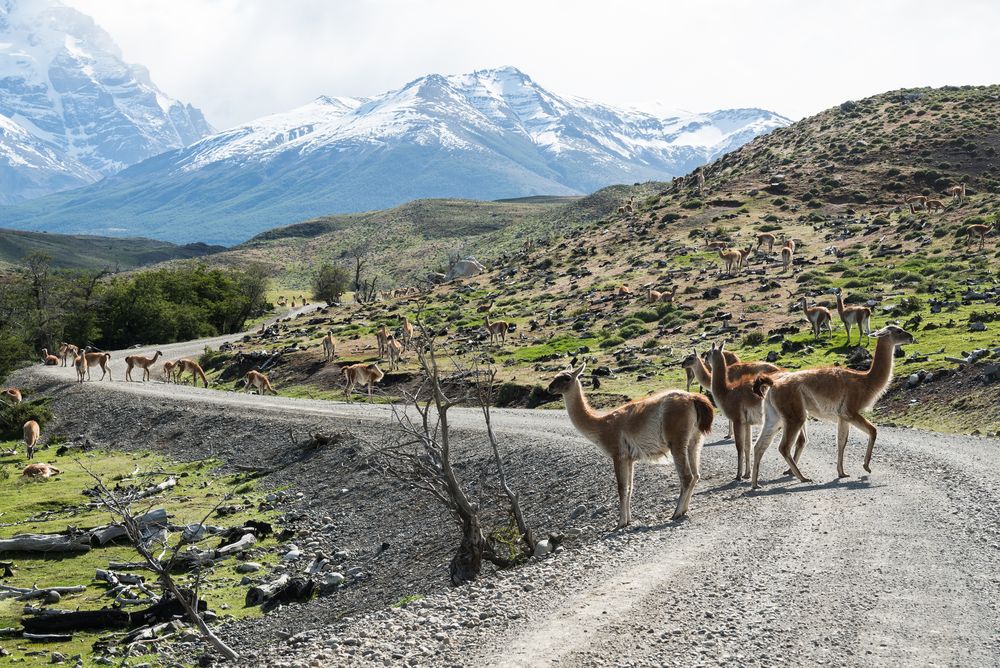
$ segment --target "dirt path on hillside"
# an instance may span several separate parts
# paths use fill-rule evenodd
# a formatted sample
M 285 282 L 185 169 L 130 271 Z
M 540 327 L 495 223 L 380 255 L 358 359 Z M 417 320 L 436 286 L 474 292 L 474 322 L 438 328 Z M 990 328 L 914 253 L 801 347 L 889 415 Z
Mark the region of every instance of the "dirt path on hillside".
M 651 482 L 674 478 L 671 467 L 642 467 L 638 473 L 637 525 L 626 532 L 602 532 L 594 540 L 508 574 L 491 585 L 452 591 L 427 599 L 423 621 L 406 626 L 390 621 L 407 611 L 364 614 L 333 627 L 317 626 L 315 640 L 271 648 L 273 665 L 307 665 L 311 657 L 322 656 L 338 664 L 395 663 L 412 652 L 420 665 L 573 666 L 842 664 L 851 665 L 999 665 L 1000 659 L 1000 478 L 996 474 L 1000 445 L 996 440 L 881 428 L 871 475 L 861 475 L 862 442 L 855 432 L 848 450 L 847 469 L 855 478 L 835 479 L 834 428 L 815 423 L 802 466 L 817 482 L 803 485 L 781 477 L 776 447 L 765 457 L 763 490 L 755 494 L 730 480 L 735 455 L 717 429 L 705 450 L 704 475 L 687 522 L 666 522 L 673 498 L 648 498 Z M 165 383 L 90 382 L 84 391 L 105 401 L 155 399 L 210 416 L 230 406 L 262 414 L 383 424 L 392 419 L 390 406 L 254 396 Z M 496 430 L 519 449 L 581 459 L 582 465 L 535 472 L 538 485 L 562 486 L 570 475 L 598 478 L 598 487 L 607 487 L 610 469 L 574 431 L 562 411 L 497 410 Z M 71 384 L 72 368 L 34 367 L 22 373 L 26 379 Z M 223 338 L 159 347 L 168 358 L 194 355 Z M 480 429 L 477 410 L 453 409 L 454 427 L 474 433 Z M 490 623 L 468 624 L 489 597 Z M 415 642 L 402 655 L 395 627 Z M 588 521 L 609 524 L 609 515 Z M 125 351 L 113 354 L 120 365 Z M 519 475 L 534 472 L 529 464 Z

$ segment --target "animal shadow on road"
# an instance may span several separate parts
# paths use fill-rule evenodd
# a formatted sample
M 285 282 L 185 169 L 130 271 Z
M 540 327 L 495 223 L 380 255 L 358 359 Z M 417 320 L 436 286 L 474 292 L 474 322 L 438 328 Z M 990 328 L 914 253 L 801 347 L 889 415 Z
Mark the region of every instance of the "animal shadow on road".
M 754 490 L 746 489 L 743 496 L 758 497 L 835 489 L 840 489 L 856 491 L 873 489 L 884 485 L 872 483 L 868 474 L 857 478 L 836 478 L 824 483 L 799 483 L 794 477 L 784 476 L 766 481 L 762 481 L 768 485 L 762 489 Z M 780 485 L 780 482 L 791 481 L 792 485 Z

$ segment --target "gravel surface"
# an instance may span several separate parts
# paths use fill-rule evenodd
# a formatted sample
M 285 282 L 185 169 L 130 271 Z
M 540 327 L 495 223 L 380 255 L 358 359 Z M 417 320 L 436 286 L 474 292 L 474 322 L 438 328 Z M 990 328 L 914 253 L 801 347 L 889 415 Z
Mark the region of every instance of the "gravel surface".
M 871 476 L 862 472 L 863 441 L 853 432 L 846 460 L 851 479 L 836 479 L 833 427 L 814 423 L 802 467 L 817 482 L 803 485 L 782 476 L 776 447 L 764 459 L 760 493 L 730 479 L 735 454 L 720 419 L 704 450 L 702 478 L 687 521 L 668 521 L 678 489 L 672 466 L 639 466 L 633 507 L 638 526 L 613 533 L 617 506 L 610 463 L 573 431 L 563 411 L 495 411 L 495 425 L 510 454 L 507 473 L 522 492 L 530 524 L 568 536 L 557 552 L 512 571 L 485 573 L 478 583 L 455 590 L 445 585 L 455 536 L 446 516 L 429 499 L 377 474 L 366 464 L 366 449 L 388 437 L 392 411 L 388 407 L 252 396 L 151 382 L 72 385 L 73 369 L 34 367 L 21 373 L 18 383 L 55 397 L 56 432 L 104 446 L 162 449 L 179 458 L 217 457 L 230 466 L 251 465 L 270 470 L 263 484 L 292 487 L 280 506 L 303 554 L 302 568 L 316 552 L 328 556 L 345 583 L 306 605 L 287 605 L 262 619 L 224 625 L 222 634 L 245 650 L 248 665 L 302 666 L 355 665 L 641 666 L 650 665 L 999 665 L 1000 657 L 1000 483 L 995 472 L 1000 446 L 996 439 L 943 435 L 905 429 L 880 429 Z M 484 448 L 476 410 L 453 410 L 461 471 L 471 479 Z M 302 437 L 309 427 L 345 434 L 339 444 L 311 454 L 290 443 L 289 428 Z M 169 358 L 200 353 L 206 342 L 160 347 Z M 423 598 L 397 607 L 391 605 L 413 595 Z

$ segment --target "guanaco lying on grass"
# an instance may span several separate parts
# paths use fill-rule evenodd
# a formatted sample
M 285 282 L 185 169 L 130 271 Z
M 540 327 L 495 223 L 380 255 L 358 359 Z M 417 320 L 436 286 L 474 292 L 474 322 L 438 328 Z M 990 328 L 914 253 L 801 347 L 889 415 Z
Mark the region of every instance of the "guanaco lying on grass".
M 892 377 L 895 350 L 897 346 L 916 342 L 911 334 L 898 326 L 890 325 L 872 334 L 878 339 L 871 367 L 865 372 L 839 367 L 826 367 L 790 372 L 781 375 L 761 376 L 754 382 L 754 392 L 765 398 L 764 408 L 765 416 L 764 425 L 754 447 L 754 462 L 752 474 L 752 489 L 757 488 L 761 460 L 780 426 L 783 432 L 779 451 L 789 466 L 789 472 L 803 482 L 811 482 L 798 469 L 798 461 L 807 442 L 806 424 L 809 417 L 838 424 L 837 447 L 837 469 L 839 477 L 846 477 L 843 461 L 849 430 L 852 425 L 867 433 L 869 437 L 864 463 L 864 471 L 871 472 L 870 463 L 877 434 L 877 428 L 860 413 L 871 409 L 888 387 Z M 791 448 L 798 438 L 794 453 Z
M 681 490 L 673 516 L 676 520 L 687 513 L 694 488 L 700 477 L 700 458 L 703 436 L 711 430 L 714 412 L 710 402 L 704 396 L 681 391 L 668 391 L 628 403 L 607 413 L 600 414 L 592 410 L 585 396 L 579 379 L 586 367 L 585 363 L 578 368 L 559 373 L 548 386 L 548 393 L 562 395 L 571 421 L 580 433 L 607 453 L 613 462 L 620 505 L 618 529 L 631 523 L 631 501 L 635 463 L 640 460 L 658 460 L 671 453 L 681 484 Z

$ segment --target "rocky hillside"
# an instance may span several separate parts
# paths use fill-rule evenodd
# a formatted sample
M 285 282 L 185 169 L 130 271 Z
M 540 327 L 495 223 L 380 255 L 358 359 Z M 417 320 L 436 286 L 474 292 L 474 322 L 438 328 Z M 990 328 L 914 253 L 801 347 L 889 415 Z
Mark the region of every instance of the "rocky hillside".
M 375 358 L 373 330 L 379 322 L 396 328 L 405 314 L 447 333 L 448 349 L 459 355 L 479 355 L 499 365 L 506 385 L 501 401 L 532 405 L 548 400 L 536 387 L 573 359 L 588 360 L 604 402 L 684 383 L 679 363 L 690 350 L 725 340 L 746 359 L 771 359 L 789 368 L 832 363 L 864 366 L 874 344 L 848 345 L 837 315 L 832 291 L 841 287 L 849 303 L 870 305 L 875 329 L 893 321 L 913 330 L 919 341 L 898 358 L 899 387 L 885 403 L 907 420 L 927 426 L 967 431 L 1000 429 L 1000 412 L 982 389 L 996 380 L 1000 346 L 1000 295 L 996 233 L 986 237 L 985 249 L 967 245 L 966 228 L 971 224 L 995 222 L 997 209 L 998 87 L 898 91 L 842 105 L 759 139 L 707 166 L 704 192 L 699 193 L 694 179 L 641 196 L 634 216 L 614 213 L 631 188 L 620 190 L 601 216 L 528 251 L 494 255 L 492 271 L 469 281 L 435 288 L 429 295 L 363 307 L 348 305 L 305 320 L 286 323 L 275 336 L 249 339 L 243 349 L 289 349 L 272 373 L 285 392 L 336 397 L 339 378 L 322 364 L 319 337 L 333 329 L 343 362 Z M 765 231 L 797 242 L 793 269 L 783 273 L 777 250 L 753 252 L 747 270 L 724 274 L 718 254 L 705 246 L 712 240 L 743 248 Z M 814 341 L 796 301 L 802 298 L 834 309 L 834 336 Z M 478 308 L 493 302 L 492 318 L 508 320 L 515 326 L 505 345 L 489 345 Z M 942 199 L 944 211 L 909 210 L 901 200 L 908 192 Z M 678 286 L 676 303 L 646 303 L 646 288 L 666 290 Z M 412 355 L 401 373 L 388 375 L 384 389 L 390 396 L 413 368 Z M 968 186 L 962 201 L 945 194 L 946 188 L 959 182 Z M 959 367 L 954 360 L 972 355 L 980 362 Z M 633 294 L 618 295 L 623 285 Z
M 678 113 L 666 117 L 555 94 L 516 69 L 510 67 L 449 76 L 430 74 L 373 98 L 321 97 L 303 107 L 252 121 L 142 163 L 84 191 L 50 198 L 7 212 L 9 219 L 25 229 L 106 234 L 139 234 L 177 242 L 198 241 L 232 245 L 281 223 L 301 221 L 323 214 L 388 208 L 419 198 L 471 198 L 487 200 L 536 195 L 580 195 L 613 183 L 662 179 L 681 174 L 772 129 L 788 124 L 788 119 L 761 109 L 723 110 L 705 114 Z

